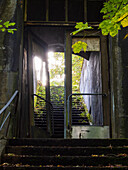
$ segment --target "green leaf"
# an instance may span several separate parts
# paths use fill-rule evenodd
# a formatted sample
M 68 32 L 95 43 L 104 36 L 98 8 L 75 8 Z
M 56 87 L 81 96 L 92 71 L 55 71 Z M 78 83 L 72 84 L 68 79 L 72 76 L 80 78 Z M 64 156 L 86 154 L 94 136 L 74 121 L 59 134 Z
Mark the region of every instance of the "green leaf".
M 87 48 L 87 43 L 83 42 L 82 41 L 82 46 L 85 53 Z
M 1 31 L 4 32 L 7 30 L 4 28 L 2 28 Z
M 8 29 L 8 33 L 14 34 L 14 31 L 12 29 Z
M 87 22 L 84 24 L 83 22 L 79 22 L 78 24 L 77 22 L 75 27 L 77 30 L 72 32 L 73 35 L 75 35 L 80 32 L 87 29 L 93 29 L 90 25 L 89 27 Z
M 87 44 L 87 43 L 80 41 L 78 41 L 72 45 L 73 51 L 75 53 L 79 53 L 83 48 L 84 52 L 86 52 Z
M 108 0 L 108 1 L 104 3 L 104 6 L 100 12 L 103 13 L 104 13 L 103 19 L 104 19 L 99 25 L 99 29 L 103 30 L 102 31 L 103 36 L 104 35 L 108 35 L 109 34 L 113 37 L 118 34 L 118 32 L 121 28 L 121 26 L 126 27 L 128 26 L 128 0 Z
M 12 22 L 8 24 L 10 25 L 8 26 L 13 26 L 17 23 L 14 22 Z
M 17 29 L 12 27 L 15 25 L 15 22 L 5 21 L 7 22 L 5 22 L 2 24 L 0 24 L 0 31 L 4 32 L 7 31 L 9 33 L 14 34 L 14 31 L 17 31 Z M 0 20 L 1 23 L 3 21 L 1 20 Z
M 9 21 L 7 21 L 3 24 L 7 29 L 9 26 Z

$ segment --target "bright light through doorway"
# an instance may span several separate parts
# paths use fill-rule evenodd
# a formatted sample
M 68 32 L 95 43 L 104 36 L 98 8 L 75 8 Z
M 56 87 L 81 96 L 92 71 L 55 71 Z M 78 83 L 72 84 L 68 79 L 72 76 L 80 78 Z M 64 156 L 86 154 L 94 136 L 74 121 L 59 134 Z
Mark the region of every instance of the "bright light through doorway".
M 48 53 L 48 60 L 49 66 L 49 70 L 51 70 L 53 65 L 55 65 L 56 61 L 54 57 L 54 52 L 50 51 Z
M 33 62 L 35 70 L 36 77 L 37 81 L 40 81 L 44 87 L 45 85 L 46 87 L 46 63 L 42 61 L 39 57 L 35 56 L 33 60 Z
M 62 84 L 60 83 L 64 81 L 64 76 L 65 78 L 64 72 L 61 76 L 59 72 L 63 72 L 61 71 L 64 69 L 63 56 L 64 54 L 52 52 L 53 51 L 49 51 L 48 54 L 48 61 L 49 73 L 52 74 L 55 72 L 55 73 L 54 77 L 53 74 L 51 79 L 50 77 L 50 82 L 56 82 L 58 84 Z M 40 57 L 36 56 L 35 56 L 33 60 L 34 75 L 35 75 L 34 81 L 40 81 L 40 83 L 44 86 L 48 85 L 47 84 L 46 67 L 46 63 L 42 61 Z M 58 68 L 58 69 L 55 68 L 59 67 Z M 56 56 L 58 55 L 59 57 Z M 62 69 L 60 69 L 61 67 Z
M 41 62 L 42 62 L 40 58 L 36 56 L 35 55 L 34 60 L 35 70 L 38 71 L 42 70 L 41 69 Z
M 46 80 L 47 82 L 46 75 L 46 64 L 47 63 L 43 62 L 43 75 L 42 80 L 43 86 L 46 86 Z

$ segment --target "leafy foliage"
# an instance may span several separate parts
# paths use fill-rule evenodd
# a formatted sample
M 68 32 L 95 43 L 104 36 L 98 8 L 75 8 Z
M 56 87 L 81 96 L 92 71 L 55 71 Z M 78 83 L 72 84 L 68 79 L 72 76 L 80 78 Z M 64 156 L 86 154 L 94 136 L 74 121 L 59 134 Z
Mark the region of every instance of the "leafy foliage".
M 52 65 L 51 64 L 50 75 L 50 86 L 64 86 L 64 66 L 65 68 L 64 59 L 64 53 L 61 53 L 57 52 L 59 53 L 54 53 L 55 62 L 51 63 Z M 81 71 L 83 62 L 83 58 L 77 55 L 74 55 L 73 53 L 72 58 L 72 81 L 73 91 L 74 93 L 76 89 L 79 90 L 79 86 L 81 74 Z
M 79 88 L 80 86 L 81 72 L 84 59 L 81 57 L 77 55 L 72 55 L 72 93 L 80 93 L 80 89 Z M 74 103 L 72 105 L 73 107 L 78 108 L 78 103 L 80 108 L 79 107 L 80 111 L 83 106 L 84 112 L 81 113 L 81 118 L 83 118 L 79 121 L 82 123 L 86 123 L 87 122 L 83 119 L 88 115 L 91 115 L 88 112 L 88 110 L 86 104 L 84 102 L 83 96 L 79 95 L 81 96 L 75 96 L 75 98 L 73 98 Z M 89 120 L 88 118 L 89 122 L 91 120 L 89 116 Z
M 73 51 L 75 53 L 79 53 L 83 48 L 84 52 L 86 52 L 87 44 L 87 43 L 80 41 L 78 41 L 72 45 Z
M 86 110 L 79 115 L 83 118 L 86 116 L 89 122 L 92 123 L 93 123 L 93 120 L 91 115 L 88 111 L 87 106 L 85 104 L 84 109 Z M 83 123 L 83 120 L 82 121 Z
M 103 36 L 104 35 L 108 35 L 109 34 L 113 37 L 118 34 L 118 31 L 121 30 L 121 26 L 123 27 L 127 27 L 128 25 L 128 0 L 109 0 L 109 1 L 104 3 L 104 7 L 102 8 L 101 13 L 105 14 L 104 15 L 103 18 L 104 20 L 100 23 L 99 27 L 102 31 Z
M 46 103 L 35 96 L 34 99 L 34 112 L 39 113 L 43 113 L 44 110 L 41 109 L 46 109 L 45 106 L 46 108 Z M 46 93 L 45 88 L 39 80 L 37 83 L 37 87 L 36 94 L 44 98 L 45 100 L 46 98 Z
M 118 34 L 118 31 L 121 30 L 122 27 L 127 27 L 128 25 L 128 0 L 108 0 L 108 1 L 104 3 L 104 7 L 102 8 L 100 12 L 104 14 L 103 16 L 103 20 L 99 25 L 99 29 L 101 29 L 103 35 L 107 35 L 109 34 L 113 37 Z M 90 27 L 89 28 L 88 23 L 84 23 L 81 22 L 77 23 L 75 27 L 77 30 L 71 33 L 74 35 L 84 30 L 88 29 L 92 29 L 92 27 Z M 86 51 L 87 44 L 83 44 L 83 42 L 81 41 L 79 41 L 72 45 L 72 46 L 74 53 L 79 53 L 82 49 L 83 47 L 85 53 Z M 124 39 L 128 37 L 128 34 L 125 35 Z
M 83 22 L 79 22 L 78 24 L 77 22 L 75 27 L 77 30 L 71 33 L 74 35 L 75 35 L 80 32 L 86 29 L 93 29 L 90 25 L 89 27 L 87 22 L 84 24 Z
M 50 64 L 52 64 L 50 67 L 50 92 L 51 102 L 55 103 L 59 106 L 62 106 L 64 103 L 64 53 L 54 53 L 54 55 L 55 61 Z M 81 75 L 81 71 L 83 62 L 84 59 L 81 57 L 77 55 L 72 55 L 72 89 L 73 93 L 80 93 L 79 87 Z M 44 111 L 45 103 L 43 102 L 41 103 L 35 96 L 34 101 L 34 108 L 36 113 L 38 113 L 39 117 L 41 112 L 41 115 Z M 88 113 L 87 108 L 83 101 L 84 101 L 82 96 L 77 96 L 76 100 L 75 98 L 74 100 L 73 107 L 78 107 L 78 100 L 80 104 L 81 102 L 81 107 L 85 107 L 83 108 L 85 109 L 83 118 L 85 117 L 86 113 Z M 37 84 L 37 90 L 36 94 L 44 98 L 46 97 L 45 88 L 40 81 Z M 58 80 L 59 77 L 59 82 Z M 83 121 L 83 119 L 81 120 Z
M 9 33 L 14 34 L 14 30 L 15 31 L 18 29 L 12 27 L 15 26 L 15 22 L 5 21 L 7 22 L 2 23 L 2 20 L 0 20 L 0 31 L 4 32 L 7 31 Z
M 84 52 L 86 52 L 87 44 L 87 43 L 81 41 L 77 41 L 79 42 L 75 42 L 72 46 L 74 54 L 75 53 L 79 53 L 83 48 Z M 85 24 L 82 22 L 78 22 L 80 23 L 76 23 L 76 27 L 75 25 L 76 31 L 72 32 L 72 35 L 75 35 L 80 32 L 87 29 L 93 29 L 90 25 L 89 27 L 87 21 Z
M 56 52 L 58 53 L 54 53 L 54 56 L 55 62 L 53 62 L 51 63 L 50 74 L 50 86 L 64 86 L 64 53 Z
M 80 92 L 79 87 L 81 75 L 82 66 L 83 62 L 84 59 L 81 57 L 77 55 L 72 55 L 72 90 L 74 94 L 77 90 L 78 94 Z

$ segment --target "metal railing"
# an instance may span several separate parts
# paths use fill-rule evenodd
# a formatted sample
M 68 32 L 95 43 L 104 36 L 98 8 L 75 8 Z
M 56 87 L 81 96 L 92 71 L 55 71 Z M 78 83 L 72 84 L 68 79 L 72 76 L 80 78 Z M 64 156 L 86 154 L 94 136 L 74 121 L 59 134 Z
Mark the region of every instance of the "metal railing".
M 47 103 L 51 106 L 51 115 L 52 117 L 51 116 L 52 124 L 52 136 L 54 133 L 54 121 L 53 110 L 53 106 L 51 102 L 36 94 L 33 94 L 33 96 L 35 96 L 39 98 Z
M 0 132 L 2 130 L 6 122 L 10 116 L 11 115 L 11 111 L 9 111 L 6 117 L 5 116 L 5 120 L 4 117 L 5 112 L 10 105 L 12 103 L 16 96 L 18 96 L 18 94 L 19 94 L 18 90 L 16 90 L 10 99 L 7 103 L 0 111 L 0 115 L 2 115 L 3 111 L 4 112 L 3 116 L 2 116 L 4 120 L 3 120 L 0 127 Z M 15 109 L 15 113 L 16 113 L 17 107 L 18 97 L 17 98 Z M 7 127 L 6 134 L 7 135 L 8 128 Z
M 86 95 L 99 96 L 97 95 L 106 97 L 107 95 L 108 94 L 98 93 L 73 93 L 69 95 L 67 101 L 67 105 L 68 119 L 68 128 L 71 128 L 69 127 L 72 126 L 72 119 L 71 121 L 71 125 L 70 125 L 69 117 L 71 116 L 69 116 L 70 112 L 70 103 L 69 105 L 70 101 L 70 100 L 72 96 L 75 96 L 80 95 L 78 96 L 82 95 Z M 71 114 L 72 114 L 72 113 L 71 112 Z

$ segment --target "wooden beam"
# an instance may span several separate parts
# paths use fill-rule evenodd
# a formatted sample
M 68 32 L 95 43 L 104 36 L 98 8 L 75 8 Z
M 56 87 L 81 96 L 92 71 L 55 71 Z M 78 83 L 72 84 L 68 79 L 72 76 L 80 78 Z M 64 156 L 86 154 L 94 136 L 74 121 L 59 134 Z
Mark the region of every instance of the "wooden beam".
M 45 59 L 46 67 L 46 78 L 47 76 L 46 85 L 46 100 L 50 102 L 50 80 L 49 76 L 48 61 L 48 53 L 46 49 L 45 53 L 45 57 L 46 61 Z M 51 109 L 49 104 L 47 102 L 46 104 L 47 118 L 47 131 L 51 134 L 52 133 L 51 124 L 51 114 L 50 109 Z
M 103 101 L 102 99 L 103 105 L 103 118 L 104 126 L 110 126 L 110 99 L 109 84 L 109 78 L 108 63 L 108 58 L 107 43 L 107 38 L 106 36 L 102 36 L 101 34 L 101 65 L 102 81 L 102 93 L 106 93 L 107 95 L 107 97 L 103 97 Z
M 87 0 L 84 0 L 84 22 L 87 22 Z
M 68 22 L 68 0 L 65 0 L 65 21 Z
M 28 102 L 29 106 L 29 118 L 30 118 L 29 120 L 30 124 L 29 122 L 30 130 L 30 136 L 32 135 L 31 131 L 31 127 L 34 126 L 34 116 L 33 112 L 34 114 L 34 110 L 33 95 L 32 97 L 33 91 L 33 65 L 32 50 L 32 38 L 30 34 L 28 32 L 28 94 L 29 92 L 28 97 L 29 104 Z
M 72 31 L 66 31 L 65 38 L 65 100 L 64 115 L 64 137 L 67 138 L 68 133 L 67 135 L 68 121 L 67 106 L 67 101 L 68 97 L 72 92 L 72 51 L 71 46 L 72 42 L 70 32 Z M 71 124 L 71 114 L 69 117 L 69 124 Z
M 24 20 L 26 23 L 27 19 L 27 0 L 24 0 Z
M 46 22 L 50 21 L 49 20 L 49 0 L 46 0 Z

